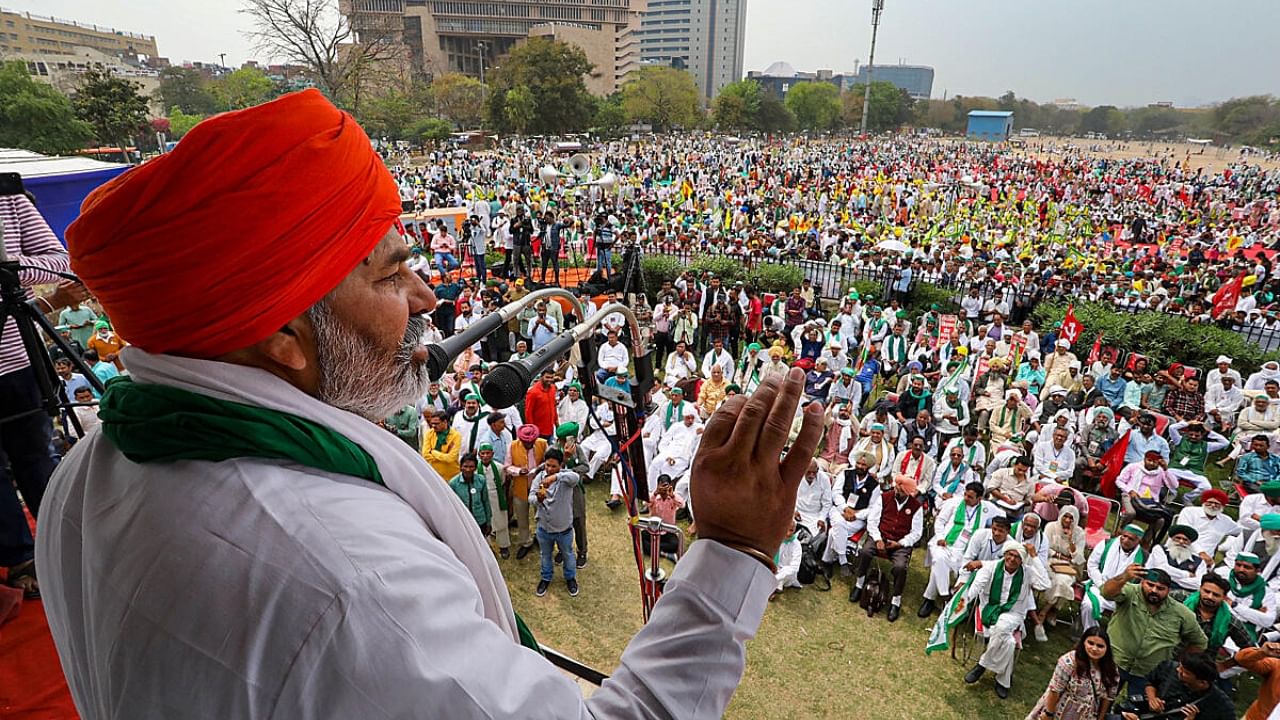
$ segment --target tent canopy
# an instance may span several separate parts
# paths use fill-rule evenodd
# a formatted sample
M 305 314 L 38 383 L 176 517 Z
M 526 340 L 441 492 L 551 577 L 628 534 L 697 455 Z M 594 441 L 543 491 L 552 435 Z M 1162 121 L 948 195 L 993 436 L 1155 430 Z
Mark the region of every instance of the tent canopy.
M 93 189 L 129 169 L 129 165 L 99 161 L 83 157 L 46 156 L 25 150 L 0 148 L 0 173 L 18 173 L 22 177 L 25 188 L 35 196 L 35 204 L 59 239 L 65 243 L 64 234 L 66 228 L 78 216 L 81 203 Z

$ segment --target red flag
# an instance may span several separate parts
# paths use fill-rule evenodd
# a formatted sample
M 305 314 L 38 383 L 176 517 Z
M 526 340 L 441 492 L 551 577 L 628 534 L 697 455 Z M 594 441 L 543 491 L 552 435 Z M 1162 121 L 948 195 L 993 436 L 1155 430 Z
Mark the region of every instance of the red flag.
M 1220 288 L 1212 295 L 1213 305 L 1211 316 L 1216 319 L 1226 312 L 1233 311 L 1241 295 L 1245 274 L 1242 274 Z
M 1084 328 L 1074 315 L 1073 309 L 1073 305 L 1068 307 L 1064 317 L 1060 331 L 1060 337 L 1067 339 L 1073 346 L 1082 333 Z
M 1097 336 L 1086 361 L 1086 363 L 1090 366 L 1098 361 L 1100 357 L 1101 343 L 1104 334 L 1100 332 Z
M 1100 481 L 1101 493 L 1106 497 L 1114 499 L 1118 496 L 1115 481 L 1124 467 L 1124 460 L 1130 440 L 1132 428 L 1123 437 L 1118 440 L 1105 452 L 1100 461 L 1103 466 L 1103 471 Z

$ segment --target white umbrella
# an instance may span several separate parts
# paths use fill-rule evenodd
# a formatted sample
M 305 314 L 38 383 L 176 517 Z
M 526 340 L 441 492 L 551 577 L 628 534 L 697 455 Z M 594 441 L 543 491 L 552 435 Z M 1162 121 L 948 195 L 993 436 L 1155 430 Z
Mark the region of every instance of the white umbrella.
M 911 248 L 902 241 L 894 239 L 882 241 L 875 246 L 878 250 L 903 253 L 911 252 Z

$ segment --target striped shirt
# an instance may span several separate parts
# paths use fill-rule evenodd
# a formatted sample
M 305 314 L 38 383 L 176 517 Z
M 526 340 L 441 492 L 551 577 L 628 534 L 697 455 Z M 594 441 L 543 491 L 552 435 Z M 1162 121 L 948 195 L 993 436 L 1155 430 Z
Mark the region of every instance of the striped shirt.
M 56 272 L 70 272 L 69 259 L 67 252 L 38 211 L 25 196 L 0 196 L 0 224 L 3 228 L 4 247 L 9 260 L 14 260 L 23 265 L 37 267 Z M 29 364 L 14 319 L 6 320 L 0 340 L 0 376 L 26 368 Z M 22 270 L 19 275 L 28 299 L 35 297 L 30 288 L 36 285 L 60 282 L 61 278 L 53 273 L 34 270 Z

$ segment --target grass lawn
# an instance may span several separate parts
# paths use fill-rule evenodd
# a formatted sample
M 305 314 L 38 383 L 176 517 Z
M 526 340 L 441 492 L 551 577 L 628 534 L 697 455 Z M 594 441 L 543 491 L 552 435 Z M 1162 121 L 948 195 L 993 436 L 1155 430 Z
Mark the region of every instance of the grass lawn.
M 730 718 L 825 717 L 837 714 L 871 720 L 882 718 L 1024 718 L 1045 687 L 1057 657 L 1071 646 L 1066 625 L 1050 633 L 1050 643 L 1027 642 L 1015 673 L 1010 697 L 1004 702 L 995 697 L 990 673 L 976 686 L 966 686 L 961 679 L 966 670 L 945 652 L 926 657 L 923 648 L 933 621 L 916 618 L 926 574 L 919 551 L 914 556 L 900 620 L 890 625 L 882 612 L 872 619 L 847 600 L 849 580 L 835 577 L 830 593 L 810 587 L 789 590 L 769 606 L 757 637 L 749 644 L 746 674 L 726 716 Z M 597 482 L 587 486 L 590 563 L 579 572 L 581 595 L 570 599 L 557 568 L 556 579 L 545 598 L 533 595 L 539 574 L 536 554 L 501 562 L 515 607 L 541 641 L 604 672 L 612 672 L 626 644 L 641 627 L 641 608 L 636 568 L 623 511 L 612 514 L 603 506 L 608 487 Z

